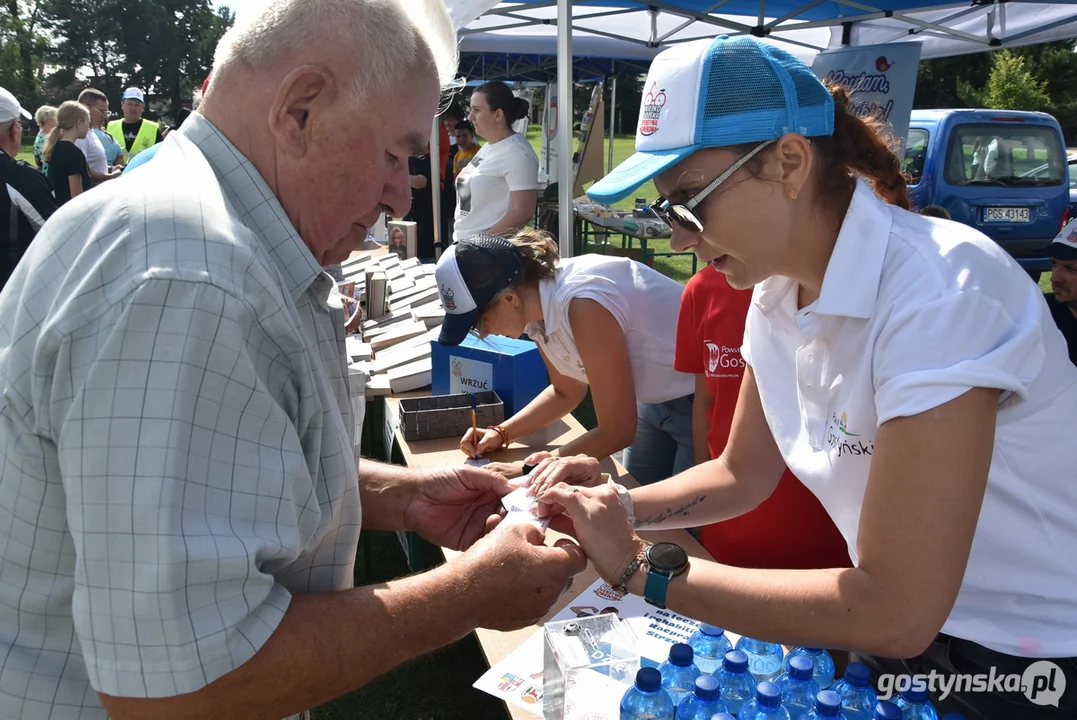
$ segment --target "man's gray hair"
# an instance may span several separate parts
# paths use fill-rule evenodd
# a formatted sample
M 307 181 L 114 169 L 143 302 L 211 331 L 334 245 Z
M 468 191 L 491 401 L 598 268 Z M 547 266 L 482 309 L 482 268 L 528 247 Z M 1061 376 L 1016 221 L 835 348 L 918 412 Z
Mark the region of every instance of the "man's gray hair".
M 215 54 L 213 76 L 221 74 L 237 62 L 256 69 L 279 58 L 301 55 L 305 47 L 322 46 L 352 48 L 361 60 L 361 70 L 350 79 L 351 86 L 346 88 L 356 100 L 387 97 L 417 65 L 434 62 L 441 86 L 452 84 L 458 68 L 458 54 L 455 28 L 443 0 L 273 0 L 256 16 L 230 29 L 221 40 Z

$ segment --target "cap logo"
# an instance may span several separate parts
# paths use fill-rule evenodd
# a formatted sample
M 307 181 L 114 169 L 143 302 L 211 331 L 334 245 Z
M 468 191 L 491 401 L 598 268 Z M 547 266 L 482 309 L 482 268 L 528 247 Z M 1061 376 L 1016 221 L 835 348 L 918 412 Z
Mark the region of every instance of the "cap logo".
M 1073 245 L 1077 245 L 1077 227 L 1074 227 L 1062 241 L 1069 244 Z
M 456 310 L 457 306 L 454 300 L 454 291 L 450 288 L 442 284 L 440 288 L 443 306 L 446 311 Z
M 657 83 L 653 83 L 645 96 L 640 121 L 639 134 L 649 136 L 658 131 L 662 110 L 667 100 L 665 88 L 657 89 Z

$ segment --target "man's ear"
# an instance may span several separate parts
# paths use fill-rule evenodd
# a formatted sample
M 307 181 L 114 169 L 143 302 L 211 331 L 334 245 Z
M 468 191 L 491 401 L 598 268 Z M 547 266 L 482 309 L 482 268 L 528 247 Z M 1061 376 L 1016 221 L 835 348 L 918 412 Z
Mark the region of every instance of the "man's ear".
M 295 68 L 287 74 L 278 87 L 270 108 L 269 128 L 281 148 L 293 157 L 301 157 L 308 152 L 312 129 L 326 117 L 329 110 L 339 93 L 333 73 L 323 65 L 304 65 Z

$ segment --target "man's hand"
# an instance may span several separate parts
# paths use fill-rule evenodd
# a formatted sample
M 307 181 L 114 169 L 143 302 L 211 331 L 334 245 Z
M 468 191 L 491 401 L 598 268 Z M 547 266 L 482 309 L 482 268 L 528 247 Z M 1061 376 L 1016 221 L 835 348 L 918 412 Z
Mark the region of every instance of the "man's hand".
M 473 618 L 475 626 L 504 631 L 513 630 L 533 625 L 545 617 L 554 603 L 571 586 L 572 578 L 587 567 L 587 559 L 579 546 L 567 539 L 559 540 L 552 548 L 543 544 L 543 533 L 530 523 L 506 526 L 499 526 L 476 543 L 468 552 L 452 561 L 448 567 L 458 566 L 470 579 L 469 586 L 474 589 Z
M 429 542 L 455 550 L 465 550 L 477 541 L 497 520 L 501 506 L 500 499 L 515 488 L 503 475 L 470 466 L 432 469 L 426 472 L 421 480 L 415 483 L 413 494 L 404 511 L 404 526 L 418 533 Z

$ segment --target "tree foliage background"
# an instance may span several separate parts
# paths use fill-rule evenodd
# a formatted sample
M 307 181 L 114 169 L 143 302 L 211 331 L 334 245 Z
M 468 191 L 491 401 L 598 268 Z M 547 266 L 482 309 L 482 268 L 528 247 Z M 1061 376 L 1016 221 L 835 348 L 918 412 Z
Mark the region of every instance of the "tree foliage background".
M 117 108 L 123 87 L 134 85 L 143 89 L 151 97 L 162 101 L 174 111 L 200 86 L 211 69 L 214 50 L 221 36 L 234 23 L 234 13 L 227 8 L 214 9 L 210 0 L 0 0 L 0 85 L 14 92 L 30 110 L 45 102 L 55 104 L 75 97 L 84 87 L 93 86 L 105 91 Z

